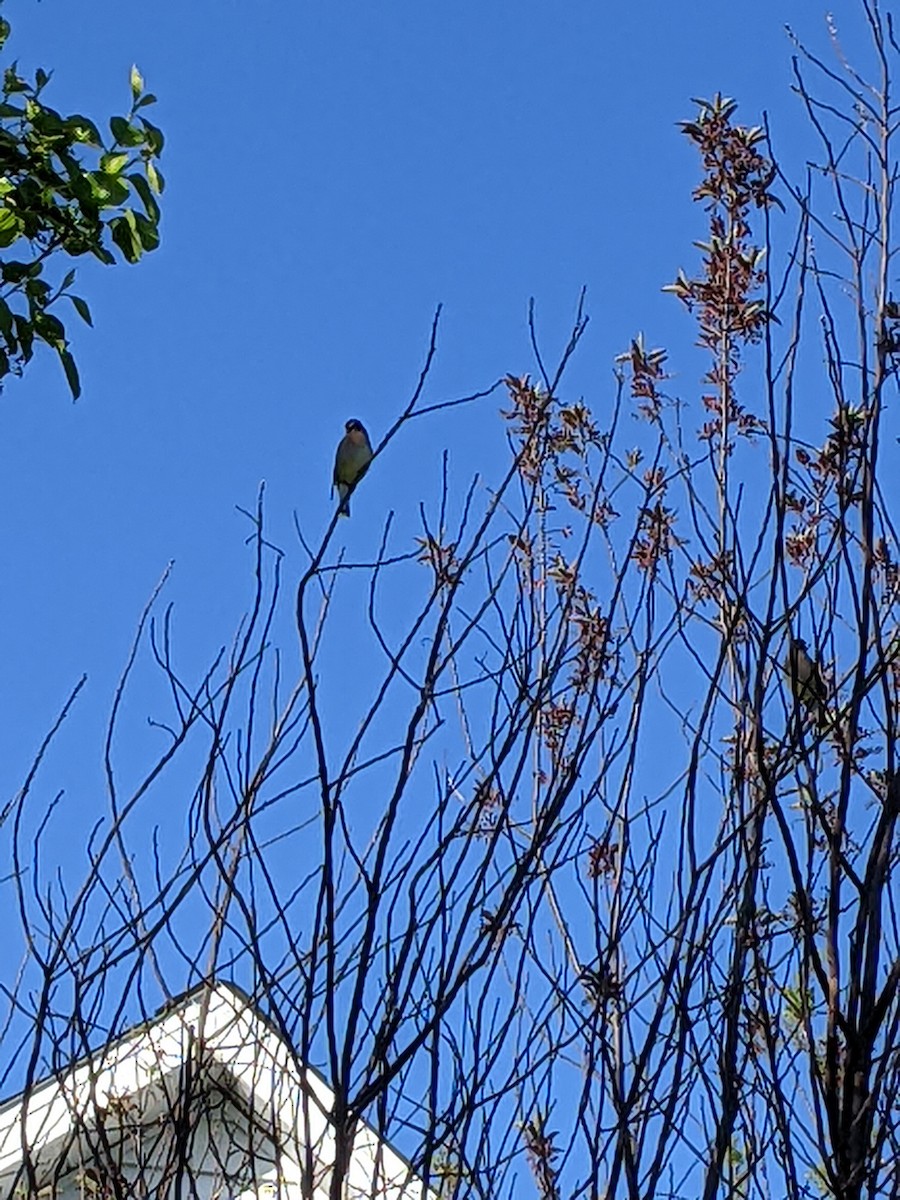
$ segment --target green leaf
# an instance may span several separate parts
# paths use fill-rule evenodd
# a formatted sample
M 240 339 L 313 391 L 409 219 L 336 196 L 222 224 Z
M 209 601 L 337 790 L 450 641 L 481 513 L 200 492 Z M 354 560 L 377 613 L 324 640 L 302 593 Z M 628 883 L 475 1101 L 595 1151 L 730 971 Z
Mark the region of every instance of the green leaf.
M 0 50 L 4 46 L 11 32 L 11 28 L 10 23 L 6 20 L 0 17 Z
M 9 306 L 5 300 L 0 297 L 0 334 L 8 341 L 12 338 L 14 341 L 13 328 L 13 315 Z
M 128 133 L 129 126 L 127 121 L 121 117 L 117 116 L 110 119 L 109 124 L 112 135 L 116 142 L 124 144 L 124 140 Z
M 0 209 L 0 247 L 8 247 L 20 237 L 21 227 L 21 220 L 17 213 L 6 207 Z
M 136 65 L 132 65 L 130 76 L 130 83 L 132 94 L 135 100 L 139 98 L 144 88 L 144 81 Z
M 143 202 L 148 217 L 152 222 L 157 223 L 160 215 L 159 207 L 145 178 L 140 173 L 135 173 L 128 176 L 129 181 L 135 189 Z
M 151 152 L 155 156 L 159 156 L 162 152 L 164 145 L 164 137 L 161 130 L 150 122 L 145 118 L 141 117 L 139 119 L 145 130 L 145 140 Z
M 63 345 L 58 348 L 58 352 L 72 395 L 73 401 L 77 400 L 81 393 L 80 379 L 76 365 L 70 351 Z
M 86 324 L 93 327 L 92 317 L 88 305 L 84 299 L 70 294 L 69 298 L 79 315 Z
M 101 172 L 111 175 L 118 175 L 127 164 L 129 159 L 129 155 L 125 153 L 119 153 L 117 154 L 104 154 L 100 160 L 100 168 Z
M 156 168 L 153 163 L 148 160 L 146 163 L 146 172 L 148 181 L 152 190 L 157 194 L 161 194 L 165 186 L 165 182 L 161 174 Z
M 34 329 L 31 323 L 27 318 L 20 314 L 14 314 L 14 321 L 17 337 L 21 347 L 21 353 L 23 361 L 27 362 L 31 359 L 33 352 Z
M 112 134 L 117 144 L 125 146 L 142 146 L 146 139 L 144 133 L 139 129 L 129 124 L 127 120 L 121 117 L 112 117 L 109 123 Z
M 66 275 L 61 285 L 60 290 L 61 293 L 66 292 L 73 282 L 76 276 L 76 272 L 75 269 L 71 269 Z
M 128 262 L 135 263 L 139 260 L 143 252 L 143 247 L 137 231 L 134 213 L 127 209 L 123 216 L 115 218 L 110 224 L 112 238 Z
M 11 283 L 15 285 L 19 283 L 24 279 L 29 277 L 33 264 L 16 261 L 12 260 L 0 264 L 0 275 L 5 283 Z
M 24 291 L 29 300 L 33 302 L 36 308 L 41 309 L 45 306 L 50 291 L 50 287 L 45 281 L 31 278 L 25 284 Z
M 50 313 L 42 312 L 35 315 L 34 322 L 34 328 L 37 335 L 47 344 L 58 350 L 61 346 L 65 346 L 65 329 L 61 321 Z
M 0 118 L 15 118 L 24 116 L 24 109 L 5 103 L 0 103 Z
M 134 109 L 138 109 L 157 103 L 157 97 L 151 93 L 147 93 L 138 100 Z
M 16 69 L 16 63 L 7 68 L 4 75 L 3 88 L 4 93 L 8 94 L 20 92 L 27 92 L 31 90 L 26 80 L 18 76 Z
M 44 88 L 52 76 L 39 67 L 37 68 L 35 73 L 36 87 L 38 91 Z
M 107 265 L 115 265 L 116 260 L 114 255 L 104 246 L 98 243 L 96 243 L 90 246 L 91 253 L 99 260 Z
M 129 192 L 128 185 L 118 176 L 94 172 L 90 172 L 87 176 L 91 184 L 94 201 L 102 208 L 116 207 L 127 200 Z
M 77 142 L 99 147 L 102 143 L 97 127 L 91 120 L 79 114 L 68 117 L 66 124 L 71 135 Z
M 67 128 L 59 113 L 46 106 L 40 106 L 33 116 L 33 129 L 48 142 L 58 143 L 67 136 Z
M 155 222 L 147 219 L 139 214 L 135 214 L 138 235 L 143 251 L 150 252 L 156 249 L 159 245 L 160 240 L 158 228 Z

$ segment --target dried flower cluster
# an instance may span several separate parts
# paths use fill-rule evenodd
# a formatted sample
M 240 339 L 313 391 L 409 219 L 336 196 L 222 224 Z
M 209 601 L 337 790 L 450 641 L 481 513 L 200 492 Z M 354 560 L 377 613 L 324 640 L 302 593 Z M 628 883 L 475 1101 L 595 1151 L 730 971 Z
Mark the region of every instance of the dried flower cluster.
M 730 582 L 734 577 L 734 556 L 732 551 L 725 551 L 707 561 L 695 560 L 691 565 L 687 584 L 689 592 L 697 603 L 703 603 L 713 600 L 721 600 Z
M 586 406 L 581 401 L 565 407 L 526 375 L 521 377 L 507 376 L 506 383 L 512 406 L 502 414 L 510 424 L 517 450 L 519 471 L 526 482 L 533 485 L 549 472 L 550 486 L 565 498 L 574 509 L 583 513 L 588 507 L 588 495 L 584 486 L 583 469 L 589 448 L 603 446 L 603 439 Z
M 616 363 L 628 364 L 631 378 L 630 389 L 632 397 L 639 401 L 638 410 L 643 417 L 652 423 L 660 423 L 662 404 L 664 397 L 657 386 L 669 377 L 663 369 L 667 356 L 666 350 L 660 348 L 648 349 L 644 345 L 643 334 L 639 334 L 632 342 L 628 351 L 616 357 Z
M 427 537 L 417 537 L 415 541 L 419 547 L 418 561 L 430 565 L 434 573 L 436 587 L 440 589 L 456 586 L 460 580 L 460 563 L 455 553 L 456 543 L 442 544 L 436 537 Z
M 560 1194 L 553 1160 L 557 1157 L 559 1152 L 554 1143 L 556 1134 L 546 1129 L 545 1119 L 539 1111 L 521 1127 L 527 1157 L 535 1182 L 540 1200 L 559 1200 Z
M 593 842 L 588 852 L 587 872 L 588 878 L 595 879 L 603 877 L 609 878 L 615 875 L 620 851 L 619 845 L 606 839 L 598 839 Z
M 683 543 L 674 531 L 677 515 L 673 509 L 658 502 L 643 508 L 640 517 L 640 535 L 636 540 L 632 557 L 642 571 L 653 573 L 661 559 L 666 559 L 676 547 Z
M 775 166 L 757 149 L 765 137 L 761 127 L 748 128 L 733 123 L 736 102 L 717 94 L 712 101 L 700 101 L 696 120 L 680 124 L 683 131 L 700 150 L 706 176 L 693 194 L 711 211 L 709 242 L 697 243 L 704 256 L 702 275 L 691 279 L 682 271 L 666 290 L 677 296 L 690 310 L 698 309 L 699 343 L 713 354 L 713 365 L 704 379 L 715 390 L 702 396 L 704 405 L 713 416 L 700 430 L 701 438 L 720 442 L 725 453 L 731 450 L 731 432 L 748 438 L 764 429 L 763 422 L 737 402 L 733 385 L 740 368 L 740 347 L 759 340 L 772 315 L 757 293 L 767 279 L 763 264 L 765 251 L 753 243 L 749 219 L 750 207 L 763 208 L 779 202 L 769 189 L 775 177 Z

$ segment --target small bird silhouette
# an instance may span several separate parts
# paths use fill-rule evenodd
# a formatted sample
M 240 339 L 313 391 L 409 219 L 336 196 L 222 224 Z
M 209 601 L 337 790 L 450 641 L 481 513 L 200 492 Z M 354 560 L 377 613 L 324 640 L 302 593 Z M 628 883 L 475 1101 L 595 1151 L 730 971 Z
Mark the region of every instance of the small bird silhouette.
M 338 446 L 334 465 L 333 483 L 340 497 L 339 514 L 346 517 L 350 515 L 349 494 L 365 473 L 373 456 L 371 445 L 366 430 L 359 420 L 351 419 L 346 422 L 344 436 Z
M 827 724 L 827 689 L 818 664 L 809 656 L 807 644 L 803 639 L 792 638 L 789 646 L 785 667 L 795 702 L 813 713 L 818 727 L 823 730 Z

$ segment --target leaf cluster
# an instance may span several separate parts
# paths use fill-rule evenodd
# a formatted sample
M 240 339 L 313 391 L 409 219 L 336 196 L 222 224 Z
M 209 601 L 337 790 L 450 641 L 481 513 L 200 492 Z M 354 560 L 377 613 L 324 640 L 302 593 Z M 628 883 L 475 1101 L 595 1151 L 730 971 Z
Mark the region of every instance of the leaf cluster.
M 44 342 L 58 355 L 74 399 L 80 395 L 80 381 L 57 302 L 68 298 L 83 321 L 92 324 L 88 303 L 70 291 L 76 274 L 70 269 L 58 283 L 47 281 L 47 265 L 63 255 L 75 258 L 88 254 L 111 266 L 119 257 L 132 264 L 159 245 L 159 196 L 165 184 L 156 164 L 163 147 L 163 134 L 143 113 L 155 100 L 135 66 L 130 73 L 131 103 L 128 114 L 109 119 L 109 136 L 103 137 L 95 122 L 80 114 L 64 116 L 42 98 L 51 76 L 39 67 L 32 81 L 21 74 L 15 60 L 3 70 L 0 100 L 0 384 L 9 373 L 20 375 L 33 355 L 35 341 Z M 0 17 L 0 52 L 10 36 L 10 23 Z

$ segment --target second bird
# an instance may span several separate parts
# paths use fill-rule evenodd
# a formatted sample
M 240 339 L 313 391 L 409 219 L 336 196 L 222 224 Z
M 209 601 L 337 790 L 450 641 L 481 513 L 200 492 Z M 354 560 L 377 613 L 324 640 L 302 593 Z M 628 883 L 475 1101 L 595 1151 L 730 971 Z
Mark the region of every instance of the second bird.
M 814 714 L 816 723 L 821 730 L 827 727 L 827 689 L 818 663 L 809 655 L 807 644 L 803 639 L 793 638 L 790 642 L 785 667 L 795 702 Z
M 333 481 L 340 497 L 339 514 L 346 517 L 350 516 L 349 493 L 365 473 L 373 456 L 371 445 L 366 430 L 359 420 L 351 419 L 346 422 L 344 436 L 338 446 L 335 461 Z

